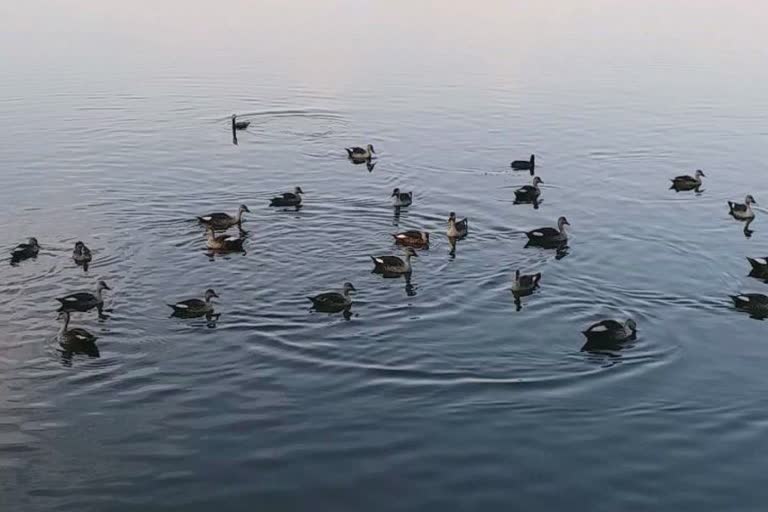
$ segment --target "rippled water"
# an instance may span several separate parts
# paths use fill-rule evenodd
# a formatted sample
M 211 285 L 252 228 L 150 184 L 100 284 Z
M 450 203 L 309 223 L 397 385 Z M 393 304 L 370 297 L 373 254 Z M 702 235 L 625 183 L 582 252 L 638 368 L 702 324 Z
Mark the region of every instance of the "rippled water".
M 749 194 L 768 202 L 765 40 L 760 3 L 649 3 L 633 7 L 596 1 L 585 3 L 556 2 L 447 6 L 438 12 L 429 4 L 353 3 L 190 6 L 181 3 L 110 5 L 34 3 L 5 10 L 9 28 L 0 32 L 0 145 L 2 240 L 7 250 L 35 235 L 43 246 L 38 259 L 0 268 L 0 504 L 11 510 L 345 510 L 564 509 L 576 503 L 585 510 L 760 510 L 768 495 L 761 485 L 766 468 L 760 448 L 768 433 L 765 324 L 733 309 L 727 294 L 768 289 L 748 274 L 747 256 L 768 255 L 761 207 L 750 239 L 727 213 L 726 201 Z M 110 319 L 75 313 L 71 324 L 96 333 L 100 358 L 61 353 L 55 297 L 93 286 L 105 278 Z M 248 204 L 246 253 L 211 257 L 194 216 L 217 210 L 233 211 Z M 422 227 L 433 234 L 433 245 L 415 260 L 411 284 L 371 274 L 370 254 L 398 254 L 389 233 Z M 597 319 L 632 316 L 639 324 L 638 340 L 614 352 L 582 353 L 582 330 Z M 219 293 L 219 321 L 170 319 L 166 302 L 200 296 L 210 286 Z M 305 296 L 338 288 L 346 280 L 357 286 L 351 318 L 310 312 Z M 525 247 L 525 230 L 554 224 L 561 214 L 573 224 L 568 254 Z M 540 208 L 513 204 L 513 189 L 531 181 L 527 172 L 511 172 L 508 161 L 533 153 L 544 184 Z M 509 285 L 516 269 L 544 274 L 540 289 L 516 307 Z M 700 168 L 708 174 L 701 194 L 668 191 L 669 178 Z M 300 184 L 307 195 L 300 211 L 268 208 L 268 198 Z M 448 213 L 470 218 L 470 233 L 452 252 L 444 233 Z M 372 142 L 379 153 L 374 169 L 348 162 L 342 147 Z M 69 258 L 77 239 L 94 250 L 94 262 L 86 273 Z M 414 191 L 414 205 L 396 214 L 388 204 L 393 187 Z M 228 116 L 234 111 L 253 123 L 233 145 Z

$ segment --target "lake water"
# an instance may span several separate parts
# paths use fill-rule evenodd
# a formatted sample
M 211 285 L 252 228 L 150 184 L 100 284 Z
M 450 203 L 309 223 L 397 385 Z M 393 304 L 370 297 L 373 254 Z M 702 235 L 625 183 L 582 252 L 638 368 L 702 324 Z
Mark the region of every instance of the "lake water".
M 733 309 L 727 295 L 741 291 L 767 292 L 768 285 L 749 277 L 746 257 L 768 255 L 768 227 L 759 208 L 751 239 L 727 212 L 727 199 L 768 201 L 767 43 L 762 2 L 501 2 L 446 4 L 427 2 L 141 2 L 34 1 L 0 7 L 0 176 L 1 235 L 4 251 L 34 235 L 43 247 L 37 259 L 0 269 L 0 505 L 3 510 L 553 510 L 763 510 L 767 499 L 763 445 L 768 435 L 767 324 Z M 79 312 L 71 322 L 97 335 L 100 358 L 60 352 L 55 297 L 94 287 L 97 279 L 107 280 L 110 319 Z M 209 257 L 195 215 L 232 210 L 248 204 L 246 253 Z M 399 229 L 429 229 L 434 243 L 415 260 L 411 283 L 372 274 L 369 254 L 401 254 L 389 235 Z M 631 317 L 639 323 L 637 341 L 607 353 L 582 352 L 582 330 L 598 319 Z M 169 318 L 168 301 L 199 296 L 210 286 L 218 292 L 218 322 Z M 572 223 L 568 254 L 525 247 L 524 230 L 553 225 L 562 214 Z M 306 296 L 340 288 L 345 280 L 357 287 L 351 318 L 310 312 Z M 537 154 L 537 173 L 544 181 L 540 208 L 513 204 L 513 190 L 532 178 L 509 168 L 509 161 Z M 540 289 L 516 306 L 509 287 L 515 269 L 543 274 Z M 669 178 L 701 168 L 707 174 L 701 194 L 669 191 Z M 268 198 L 299 185 L 307 194 L 299 212 L 269 209 Z M 470 234 L 452 251 L 444 235 L 449 211 L 470 219 Z M 343 147 L 373 143 L 379 155 L 373 170 L 348 162 Z M 414 205 L 396 215 L 388 201 L 393 187 L 414 191 Z M 79 239 L 95 252 L 89 272 L 75 266 L 69 255 Z M 235 111 L 253 123 L 233 145 L 228 116 Z

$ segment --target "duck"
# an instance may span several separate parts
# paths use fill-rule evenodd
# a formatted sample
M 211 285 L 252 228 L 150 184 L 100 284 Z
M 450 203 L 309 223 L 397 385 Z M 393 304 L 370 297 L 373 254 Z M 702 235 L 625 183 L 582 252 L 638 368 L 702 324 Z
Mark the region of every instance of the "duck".
M 744 293 L 742 294 L 730 296 L 736 308 L 750 313 L 756 316 L 768 316 L 768 296 L 758 293 Z
M 270 206 L 280 207 L 291 206 L 300 206 L 302 202 L 302 198 L 303 190 L 299 186 L 295 187 L 295 188 L 293 193 L 285 193 L 281 196 L 276 197 L 272 198 L 270 202 Z
M 95 358 L 100 357 L 99 350 L 95 342 L 97 337 L 86 330 L 81 328 L 77 328 L 69 329 L 68 327 L 70 320 L 70 313 L 65 311 L 61 313 L 59 319 L 64 319 L 64 323 L 61 328 L 57 336 L 60 345 L 63 350 L 66 359 L 70 359 L 72 354 L 83 354 Z
M 543 180 L 537 176 L 532 179 L 532 185 L 525 185 L 514 191 L 516 201 L 521 202 L 532 202 L 537 200 L 540 195 L 540 191 L 539 184 L 543 183 Z
M 225 234 L 221 235 L 216 235 L 212 226 L 208 226 L 207 233 L 207 248 L 212 250 L 223 251 L 242 251 L 245 237 L 237 235 L 229 235 Z
M 541 278 L 541 273 L 531 274 L 526 275 L 521 273 L 519 269 L 515 273 L 515 277 L 512 286 L 512 291 L 516 296 L 529 294 L 538 287 L 539 282 Z
M 168 304 L 169 307 L 173 309 L 174 315 L 181 316 L 201 316 L 213 312 L 213 305 L 211 301 L 214 298 L 219 298 L 216 292 L 212 289 L 205 290 L 204 299 L 194 298 L 180 301 L 174 304 Z
M 39 252 L 40 247 L 37 239 L 33 237 L 28 239 L 27 243 L 23 243 L 16 246 L 11 253 L 11 263 L 14 264 L 30 258 L 36 258 Z
M 393 207 L 406 207 L 411 205 L 412 203 L 413 192 L 401 192 L 399 188 L 395 188 L 390 196 L 393 198 Z
M 428 248 L 430 242 L 429 233 L 424 231 L 413 230 L 392 234 L 396 244 L 421 248 Z
M 246 205 L 242 204 L 238 207 L 238 212 L 235 216 L 220 212 L 212 213 L 202 216 L 196 217 L 201 224 L 212 227 L 217 230 L 225 230 L 231 227 L 242 224 L 243 216 L 244 213 L 252 213 Z
M 100 313 L 103 307 L 103 300 L 102 291 L 112 289 L 103 280 L 99 280 L 96 289 L 95 293 L 85 292 L 79 292 L 55 299 L 61 303 L 60 311 L 75 311 L 84 312 L 97 307 Z
M 701 169 L 695 171 L 694 176 L 686 175 L 678 176 L 672 179 L 671 178 L 672 184 L 671 188 L 678 190 L 690 190 L 699 188 L 702 183 L 702 177 L 706 177 L 704 173 Z
M 762 258 L 755 258 L 747 257 L 747 259 L 750 264 L 752 268 L 752 273 L 756 275 L 764 276 L 768 276 L 768 257 Z
M 511 168 L 515 170 L 526 170 L 535 171 L 535 155 L 531 153 L 529 160 L 516 160 L 511 163 Z
M 75 245 L 73 252 L 73 258 L 76 264 L 80 265 L 85 266 L 92 261 L 92 255 L 90 250 L 82 241 L 78 241 Z
M 345 148 L 349 158 L 356 160 L 367 160 L 372 158 L 375 153 L 374 148 L 372 144 L 367 144 L 366 148 L 356 147 Z
M 597 322 L 588 327 L 583 333 L 587 339 L 589 343 L 601 342 L 614 343 L 621 343 L 635 338 L 637 329 L 636 322 L 632 319 L 627 319 L 624 323 L 610 319 Z
M 447 236 L 454 239 L 464 237 L 468 232 L 468 219 L 466 218 L 460 221 L 457 221 L 455 212 L 450 212 L 448 222 Z
M 370 256 L 374 264 L 374 272 L 386 274 L 408 274 L 412 271 L 411 260 L 412 257 L 418 257 L 418 255 L 412 247 L 406 247 L 404 252 L 405 256 L 405 259 L 395 256 L 390 255 L 384 256 Z
M 232 120 L 232 127 L 233 131 L 236 130 L 243 130 L 247 129 L 250 124 L 250 121 L 237 121 L 237 117 L 234 113 L 231 118 Z
M 558 228 L 545 227 L 529 231 L 526 234 L 530 244 L 546 245 L 550 245 L 554 244 L 559 245 L 567 242 L 567 233 L 564 226 L 570 226 L 570 224 L 565 217 L 561 216 L 558 220 Z
M 307 297 L 312 303 L 312 308 L 318 311 L 327 312 L 338 312 L 349 309 L 352 304 L 351 292 L 357 292 L 356 288 L 349 282 L 345 282 L 342 288 L 341 292 L 327 292 L 311 297 Z
M 86 330 L 81 328 L 68 329 L 70 318 L 70 311 L 62 311 L 60 314 L 59 319 L 63 319 L 64 323 L 59 331 L 58 338 L 61 345 L 71 345 L 92 343 L 98 338 Z
M 741 220 L 754 219 L 755 215 L 751 207 L 752 204 L 757 204 L 752 195 L 746 195 L 744 204 L 728 201 L 730 211 L 729 213 L 735 218 Z

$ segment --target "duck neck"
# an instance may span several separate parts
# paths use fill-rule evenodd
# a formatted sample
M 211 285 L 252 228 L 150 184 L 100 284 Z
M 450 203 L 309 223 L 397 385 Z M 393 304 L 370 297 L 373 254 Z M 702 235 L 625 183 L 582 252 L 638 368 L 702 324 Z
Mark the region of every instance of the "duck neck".
M 95 295 L 98 302 L 102 302 L 103 301 L 102 296 L 102 290 L 101 286 L 97 286 L 97 289 Z
M 68 325 L 70 320 L 70 318 L 69 314 L 65 314 L 64 317 L 64 322 L 60 330 L 60 334 L 61 336 L 65 335 L 68 329 Z
M 566 233 L 566 229 L 565 224 L 561 224 L 559 227 L 560 234 L 565 235 Z
M 237 222 L 239 225 L 242 221 L 244 210 L 240 209 L 239 211 L 238 209 L 238 213 L 236 217 L 237 218 Z

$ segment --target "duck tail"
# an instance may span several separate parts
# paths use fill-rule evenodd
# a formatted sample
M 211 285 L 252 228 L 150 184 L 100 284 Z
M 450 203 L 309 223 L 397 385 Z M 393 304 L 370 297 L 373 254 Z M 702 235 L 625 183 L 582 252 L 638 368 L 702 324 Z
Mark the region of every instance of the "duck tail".
M 746 258 L 754 270 L 758 270 L 762 268 L 762 266 L 754 259 L 750 257 L 746 257 Z
M 728 202 L 729 209 L 732 213 L 734 208 L 735 203 L 728 201 Z
M 534 276 L 534 285 L 538 285 L 538 284 L 541 279 L 542 274 L 540 273 L 536 273 Z
M 348 154 L 348 158 L 349 157 L 351 158 L 353 155 L 353 153 L 351 149 L 349 148 L 345 148 L 345 150 Z

